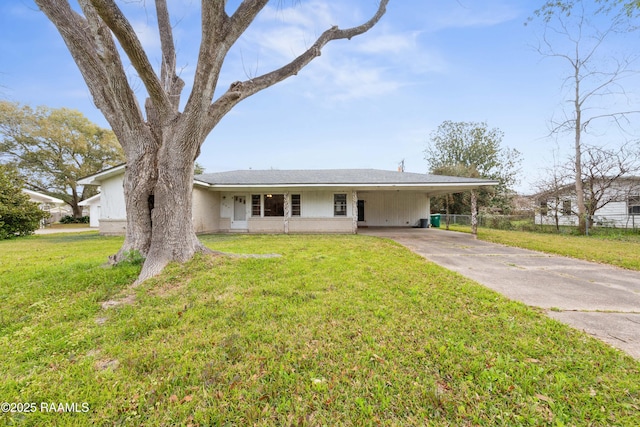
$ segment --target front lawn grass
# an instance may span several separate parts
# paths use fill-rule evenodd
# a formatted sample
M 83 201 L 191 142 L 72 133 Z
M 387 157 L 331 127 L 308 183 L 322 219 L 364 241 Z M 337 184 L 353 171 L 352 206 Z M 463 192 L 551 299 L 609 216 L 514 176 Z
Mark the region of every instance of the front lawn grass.
M 391 241 L 364 236 L 203 236 L 206 245 L 221 251 L 250 254 L 281 253 L 281 258 L 243 258 L 199 256 L 184 265 L 171 265 L 163 275 L 135 289 L 136 302 L 103 311 L 101 302 L 118 297 L 135 278 L 140 265 L 129 264 L 104 269 L 102 262 L 118 249 L 121 239 L 87 235 L 50 235 L 0 242 L 0 402 L 37 403 L 37 412 L 0 414 L 0 425 L 231 426 L 356 426 L 542 425 L 640 426 L 640 364 L 619 351 L 460 276 L 428 262 Z M 42 412 L 42 403 L 78 403 L 79 413 Z
M 540 233 L 524 231 L 499 230 L 487 228 L 478 228 L 478 238 L 487 241 L 570 257 L 611 265 L 633 270 L 640 270 L 640 239 L 638 235 L 618 234 L 611 234 L 584 236 L 562 234 Z M 470 227 L 453 225 L 449 228 L 454 231 L 471 232 Z

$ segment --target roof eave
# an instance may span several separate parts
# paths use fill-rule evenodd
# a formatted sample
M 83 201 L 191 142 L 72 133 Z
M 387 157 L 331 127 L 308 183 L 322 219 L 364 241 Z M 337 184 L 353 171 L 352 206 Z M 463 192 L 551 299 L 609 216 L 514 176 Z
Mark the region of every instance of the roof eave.
M 47 203 L 58 204 L 62 205 L 66 203 L 62 200 L 42 193 L 26 189 L 22 189 L 22 192 L 33 197 L 37 197 L 41 199 L 41 203 Z
M 108 178 L 119 175 L 119 174 L 123 174 L 127 164 L 121 164 L 108 169 L 106 169 L 95 174 L 84 177 L 78 180 L 78 185 L 101 185 L 102 182 Z
M 426 191 L 439 190 L 448 190 L 452 189 L 462 191 L 472 190 L 480 187 L 497 185 L 498 181 L 486 181 L 466 183 L 462 182 L 446 183 L 316 183 L 294 184 L 290 183 L 266 184 L 210 184 L 199 181 L 198 184 L 211 189 L 226 190 L 270 189 L 293 188 L 305 189 L 306 188 L 315 189 L 328 188 L 326 189 L 349 188 L 357 190 L 369 190 L 373 189 L 386 190 L 422 190 Z

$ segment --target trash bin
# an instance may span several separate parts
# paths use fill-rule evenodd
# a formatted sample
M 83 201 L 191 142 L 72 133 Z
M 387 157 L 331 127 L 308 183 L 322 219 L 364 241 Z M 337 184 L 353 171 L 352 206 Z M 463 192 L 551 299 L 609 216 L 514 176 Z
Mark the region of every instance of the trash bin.
M 431 216 L 430 214 L 432 228 L 433 227 L 439 228 L 440 226 L 441 215 L 439 214 L 432 214 Z
M 429 224 L 429 219 L 425 218 L 421 218 L 419 222 L 419 228 L 428 228 Z

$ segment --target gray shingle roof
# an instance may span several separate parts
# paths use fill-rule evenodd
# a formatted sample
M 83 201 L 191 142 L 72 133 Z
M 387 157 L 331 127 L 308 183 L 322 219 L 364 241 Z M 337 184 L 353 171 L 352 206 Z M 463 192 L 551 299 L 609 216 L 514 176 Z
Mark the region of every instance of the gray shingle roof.
M 311 184 L 344 185 L 372 185 L 379 184 L 384 185 L 401 184 L 447 184 L 464 183 L 473 184 L 490 183 L 490 180 L 403 172 L 369 169 L 327 169 L 325 170 L 239 170 L 226 172 L 208 173 L 194 176 L 196 180 L 214 185 L 307 185 Z

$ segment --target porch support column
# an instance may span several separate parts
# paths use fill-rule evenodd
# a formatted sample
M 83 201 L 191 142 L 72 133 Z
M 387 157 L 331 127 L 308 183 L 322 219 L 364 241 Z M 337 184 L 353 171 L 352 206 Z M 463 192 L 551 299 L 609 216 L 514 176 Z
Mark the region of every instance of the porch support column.
M 357 191 L 353 189 L 352 194 L 352 233 L 355 234 L 357 233 L 358 211 L 358 200 Z
M 475 237 L 473 238 L 477 237 L 477 228 L 478 224 L 477 215 L 477 194 L 476 190 L 471 190 L 471 223 L 472 235 Z
M 290 204 L 289 193 L 285 192 L 284 195 L 284 233 L 287 234 L 289 233 L 289 228 L 290 208 Z

